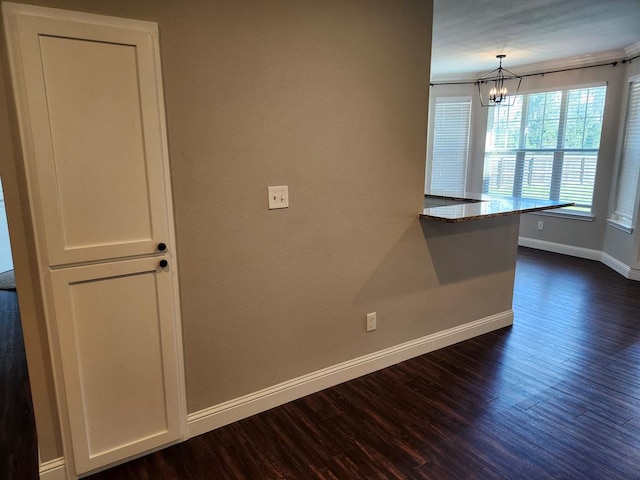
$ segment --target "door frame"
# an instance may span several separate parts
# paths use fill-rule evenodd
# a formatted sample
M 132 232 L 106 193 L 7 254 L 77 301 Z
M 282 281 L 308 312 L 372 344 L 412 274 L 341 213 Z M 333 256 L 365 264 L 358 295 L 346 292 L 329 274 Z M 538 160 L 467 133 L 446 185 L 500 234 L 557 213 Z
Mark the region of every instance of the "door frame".
M 68 479 L 77 478 L 70 434 L 70 425 L 63 379 L 59 340 L 57 336 L 51 291 L 46 286 L 49 266 L 39 241 L 43 232 L 39 231 L 38 193 L 31 181 L 34 166 L 33 157 L 33 142 L 26 101 L 26 92 L 22 73 L 19 47 L 18 16 L 35 16 L 139 30 L 148 33 L 154 46 L 156 78 L 158 87 L 158 106 L 161 118 L 160 126 L 163 146 L 164 179 L 169 208 L 169 241 L 176 255 L 168 149 L 157 23 L 144 21 L 7 2 L 2 2 L 2 14 L 5 32 L 3 40 L 2 57 L 11 138 L 10 153 L 0 165 L 3 178 L 7 179 L 5 187 L 8 223 L 12 242 L 17 286 L 20 292 L 19 303 L 24 332 L 26 352 L 34 401 L 35 418 L 51 417 L 51 425 L 60 429 L 63 459 L 54 459 L 57 465 L 63 465 Z M 179 288 L 177 274 L 172 268 L 173 283 L 175 330 L 180 409 L 181 441 L 186 438 L 187 416 L 183 344 L 179 302 Z M 109 466 L 131 460 L 124 459 Z M 45 356 L 49 357 L 50 364 L 45 360 Z M 52 411 L 44 412 L 48 408 Z

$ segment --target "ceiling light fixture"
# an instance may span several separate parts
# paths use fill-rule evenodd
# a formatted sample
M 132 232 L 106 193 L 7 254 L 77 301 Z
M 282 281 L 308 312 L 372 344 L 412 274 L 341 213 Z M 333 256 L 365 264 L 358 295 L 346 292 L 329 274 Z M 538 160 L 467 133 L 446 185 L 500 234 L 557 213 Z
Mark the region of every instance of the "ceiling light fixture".
M 479 91 L 480 102 L 483 107 L 494 107 L 504 105 L 513 105 L 515 98 L 519 90 L 522 78 L 502 67 L 502 60 L 507 56 L 504 54 L 500 54 L 495 57 L 499 60 L 499 67 L 481 77 L 475 82 Z M 512 89 L 515 85 L 515 91 L 510 93 L 506 84 L 510 84 Z

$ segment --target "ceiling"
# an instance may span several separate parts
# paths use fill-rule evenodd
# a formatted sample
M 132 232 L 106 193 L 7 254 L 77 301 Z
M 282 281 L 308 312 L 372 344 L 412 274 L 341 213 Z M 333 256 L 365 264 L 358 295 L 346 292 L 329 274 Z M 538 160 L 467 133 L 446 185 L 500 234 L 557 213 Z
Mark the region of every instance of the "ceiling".
M 517 67 L 531 64 L 606 52 L 611 53 L 611 59 L 617 53 L 624 57 L 624 48 L 640 43 L 640 0 L 434 0 L 434 15 L 431 77 L 433 81 L 469 78 L 474 78 L 497 67 L 496 55 L 500 53 L 508 54 L 502 66 L 517 73 L 523 73 Z

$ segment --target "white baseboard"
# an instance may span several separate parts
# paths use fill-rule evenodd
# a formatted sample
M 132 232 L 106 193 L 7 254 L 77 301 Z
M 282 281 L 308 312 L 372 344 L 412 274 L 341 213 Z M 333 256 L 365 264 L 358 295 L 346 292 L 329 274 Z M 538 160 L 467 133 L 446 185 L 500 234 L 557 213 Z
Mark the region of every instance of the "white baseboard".
M 603 252 L 602 257 L 602 263 L 603 263 L 626 278 L 628 278 L 631 272 L 631 268 L 627 265 L 610 255 Z
M 608 254 L 603 252 L 602 255 L 602 262 L 606 265 L 626 278 L 631 280 L 640 281 L 640 270 L 634 269 L 620 261 L 614 257 Z
M 576 257 L 593 260 L 601 261 L 602 257 L 602 252 L 599 250 L 591 249 L 541 240 L 524 237 L 519 237 L 517 245 L 532 248 Z
M 302 397 L 424 354 L 474 337 L 513 324 L 513 309 L 414 340 L 323 369 L 197 412 L 188 415 L 188 439 Z
M 514 314 L 512 309 L 456 327 L 439 332 L 323 369 L 253 393 L 188 415 L 188 430 L 185 440 L 302 397 L 410 359 L 513 324 Z M 67 480 L 65 462 L 63 457 L 45 462 L 40 464 L 40 480 Z
M 541 240 L 524 237 L 519 237 L 518 245 L 541 250 L 568 255 L 581 258 L 599 261 L 626 278 L 635 281 L 640 281 L 640 270 L 632 268 L 614 257 L 602 251 Z
M 39 475 L 40 473 L 40 480 L 67 480 L 67 475 L 65 462 L 63 457 L 40 463 Z

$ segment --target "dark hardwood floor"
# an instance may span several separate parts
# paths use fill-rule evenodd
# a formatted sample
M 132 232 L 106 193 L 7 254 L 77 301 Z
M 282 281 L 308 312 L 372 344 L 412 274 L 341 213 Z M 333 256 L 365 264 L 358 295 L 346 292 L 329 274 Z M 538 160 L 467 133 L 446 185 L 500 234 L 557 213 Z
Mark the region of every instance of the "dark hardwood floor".
M 640 283 L 627 280 L 600 263 L 521 248 L 518 259 L 514 305 L 516 325 L 420 357 L 290 403 L 91 477 L 95 480 L 128 479 L 488 479 L 640 479 Z
M 30 480 L 39 478 L 38 450 L 35 425 L 23 339 L 16 291 L 0 291 L 0 478 L 4 480 Z
M 519 250 L 514 301 L 515 325 L 414 359 L 290 403 L 90 477 L 94 480 L 185 479 L 468 479 L 640 479 L 640 282 L 628 281 L 600 263 L 526 249 Z

